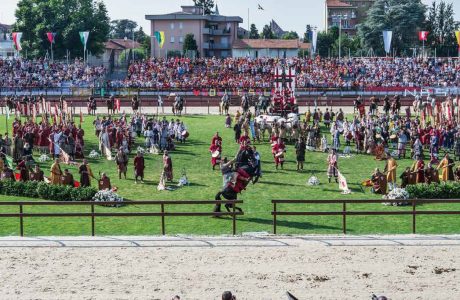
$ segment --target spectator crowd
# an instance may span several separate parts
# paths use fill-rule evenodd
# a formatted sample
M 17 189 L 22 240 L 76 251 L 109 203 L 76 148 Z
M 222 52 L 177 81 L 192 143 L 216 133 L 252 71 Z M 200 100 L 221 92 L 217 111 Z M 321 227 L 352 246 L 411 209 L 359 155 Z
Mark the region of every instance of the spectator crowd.
M 194 60 L 186 58 L 152 59 L 133 62 L 129 67 L 126 78 L 107 82 L 110 87 L 118 88 L 143 88 L 167 90 L 172 89 L 258 89 L 271 88 L 274 80 L 274 70 L 281 66 L 287 66 L 295 70 L 296 88 L 331 88 L 354 89 L 440 87 L 460 87 L 460 63 L 459 59 L 437 58 L 422 59 L 418 58 L 319 58 L 308 58 L 290 58 L 286 59 L 268 58 L 227 58 L 223 59 L 213 58 L 199 58 Z M 84 87 L 93 87 L 96 83 L 105 80 L 106 68 L 99 66 L 87 66 L 80 60 L 76 60 L 69 64 L 58 62 L 51 62 L 46 59 L 31 60 L 23 59 L 0 59 L 0 85 L 6 87 L 59 87 L 63 86 Z
M 409 87 L 456 87 L 460 85 L 460 64 L 459 60 L 439 59 L 390 58 L 354 58 L 332 59 L 319 57 L 315 59 L 290 58 L 286 59 L 262 58 L 258 59 L 244 58 L 228 58 L 224 59 L 208 58 L 193 60 L 185 58 L 155 59 L 136 62 L 130 65 L 127 78 L 121 81 L 114 81 L 109 84 L 114 87 L 123 87 L 168 89 L 173 88 L 188 89 L 217 88 L 222 89 L 271 88 L 274 78 L 273 73 L 276 68 L 282 66 L 290 66 L 296 73 L 296 88 L 340 88 L 351 89 Z
M 104 67 L 98 66 L 88 66 L 81 60 L 75 60 L 68 64 L 64 62 L 51 61 L 47 59 L 27 60 L 29 59 L 4 59 L 0 58 L 0 86 L 5 87 L 60 87 L 66 86 L 79 87 L 93 87 L 97 81 L 105 79 L 106 71 Z

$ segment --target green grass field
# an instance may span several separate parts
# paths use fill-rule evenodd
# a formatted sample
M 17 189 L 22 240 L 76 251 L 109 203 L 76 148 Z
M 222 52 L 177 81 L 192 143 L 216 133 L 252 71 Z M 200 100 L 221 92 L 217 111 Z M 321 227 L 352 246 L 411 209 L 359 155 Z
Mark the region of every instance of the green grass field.
M 258 184 L 249 186 L 239 197 L 246 202 L 242 205 L 245 215 L 238 218 L 237 229 L 238 233 L 264 231 L 272 232 L 271 199 L 381 199 L 370 193 L 369 189 L 362 189 L 360 183 L 368 178 L 375 167 L 379 167 L 383 169 L 385 162 L 375 161 L 373 156 L 361 155 L 346 159 L 339 159 L 339 168 L 347 179 L 352 195 L 341 195 L 336 183 L 327 183 L 326 168 L 326 154 L 307 152 L 304 172 L 296 172 L 294 145 L 288 145 L 288 154 L 284 170 L 275 170 L 269 143 L 255 144 L 262 156 L 262 164 L 263 176 Z M 223 151 L 225 156 L 234 157 L 239 146 L 233 142 L 233 130 L 224 128 L 224 117 L 214 116 L 188 116 L 183 118 L 191 134 L 186 144 L 179 144 L 177 150 L 172 153 L 175 184 L 185 168 L 191 186 L 179 188 L 173 191 L 157 191 L 157 186 L 162 166 L 161 155 L 146 155 L 146 184 L 134 184 L 133 176 L 132 155 L 128 169 L 129 179 L 118 180 L 115 162 L 102 159 L 89 161 L 94 173 L 106 172 L 111 179 L 113 185 L 118 187 L 120 195 L 130 200 L 212 200 L 223 182 L 219 170 L 213 171 L 210 164 L 209 144 L 214 133 L 218 130 L 223 138 Z M 90 218 L 27 218 L 25 222 L 25 236 L 45 235 L 91 235 Z M 148 235 L 159 234 L 161 230 L 160 219 L 156 217 L 116 218 L 96 218 L 96 234 L 101 235 Z M 411 216 L 357 216 L 347 218 L 348 233 L 353 234 L 386 233 L 409 233 L 411 229 Z M 231 234 L 231 218 L 216 219 L 205 217 L 166 217 L 166 234 Z M 341 216 L 313 217 L 278 217 L 279 222 L 278 233 L 291 234 L 336 234 L 341 232 Z M 460 233 L 460 218 L 456 216 L 419 216 L 417 220 L 417 232 L 422 233 Z M 98 147 L 92 124 L 93 117 L 85 117 L 84 127 L 86 136 L 85 155 Z M 97 207 L 96 212 L 122 212 L 159 211 L 158 207 L 128 205 L 120 208 Z M 0 235 L 19 235 L 19 220 L 4 218 L 0 220 Z M 27 207 L 24 212 L 68 212 L 89 211 L 88 207 L 43 207 L 37 208 Z M 291 206 L 285 205 L 278 208 L 302 211 L 309 210 L 340 210 L 342 205 Z M 403 210 L 411 208 L 388 207 L 378 204 L 358 204 L 348 206 L 354 210 Z M 211 211 L 213 206 L 181 206 L 167 207 L 165 211 Z M 458 209 L 458 205 L 425 205 L 419 209 L 432 209 L 439 210 Z M 312 187 L 305 185 L 308 179 L 314 173 L 322 183 L 318 186 Z M 402 172 L 403 168 L 411 164 L 410 159 L 398 161 L 398 174 Z M 1 196 L 1 201 L 38 200 Z M 1 206 L 1 212 L 16 212 L 18 208 Z M 5 119 L 2 115 L 0 119 L 0 132 L 5 132 Z M 49 163 L 40 165 L 49 176 Z M 68 167 L 78 180 L 76 167 Z M 143 146 L 143 138 L 138 138 L 137 144 Z

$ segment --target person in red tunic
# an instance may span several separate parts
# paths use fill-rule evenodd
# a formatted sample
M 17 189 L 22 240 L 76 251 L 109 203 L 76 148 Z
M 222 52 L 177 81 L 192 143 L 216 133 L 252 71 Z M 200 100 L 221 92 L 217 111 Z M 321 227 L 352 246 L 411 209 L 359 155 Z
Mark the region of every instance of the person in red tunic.
M 221 146 L 222 144 L 222 139 L 219 135 L 219 132 L 215 132 L 217 133 L 213 136 L 211 143 L 211 145 L 216 145 Z
M 141 179 L 141 183 L 144 183 L 143 179 L 144 179 L 145 160 L 141 152 L 139 151 L 138 151 L 136 156 L 134 159 L 134 168 L 135 184 L 137 184 L 139 176 Z
M 17 165 L 16 169 L 19 170 L 20 174 L 20 181 L 22 181 L 24 182 L 29 180 L 29 176 L 28 169 L 26 165 L 25 160 L 21 160 L 21 162 Z
M 172 160 L 167 150 L 165 150 L 164 153 L 163 157 L 164 175 L 168 181 L 172 181 L 173 179 L 173 171 Z
M 244 143 L 242 142 L 246 142 L 246 145 L 249 145 L 251 141 L 249 136 L 247 131 L 246 133 L 245 131 L 244 135 L 241 136 L 239 140 L 239 142 L 241 148 Z
M 212 169 L 214 170 L 216 165 L 220 164 L 222 151 L 222 138 L 220 137 L 218 132 L 216 132 L 212 139 L 211 144 L 209 149 L 211 153 L 211 159 Z
M 284 157 L 286 151 L 285 149 L 285 145 L 282 141 L 281 138 L 279 138 L 276 144 L 273 146 L 272 151 L 274 153 L 274 157 L 276 169 L 278 169 L 278 166 L 281 166 L 281 169 L 283 169 L 284 161 L 285 160 Z

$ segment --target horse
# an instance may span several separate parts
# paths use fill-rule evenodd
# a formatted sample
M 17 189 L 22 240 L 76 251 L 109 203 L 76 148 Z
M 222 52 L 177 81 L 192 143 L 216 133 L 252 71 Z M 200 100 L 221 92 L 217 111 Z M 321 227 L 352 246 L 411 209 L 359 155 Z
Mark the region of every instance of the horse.
M 139 109 L 140 102 L 137 96 L 134 96 L 132 99 L 131 104 L 133 112 L 134 113 L 138 111 Z
M 263 95 L 261 95 L 258 100 L 258 109 L 265 114 L 269 113 L 268 112 L 268 108 L 270 107 L 270 100 L 266 97 Z
M 239 150 L 235 159 L 235 171 L 233 176 L 235 181 L 234 184 L 230 183 L 215 195 L 215 201 L 221 201 L 223 196 L 224 199 L 232 201 L 237 200 L 237 195 L 245 189 L 251 180 L 253 180 L 254 185 L 260 176 L 260 171 L 257 166 L 255 154 L 251 147 L 244 147 Z M 213 211 L 216 212 L 221 212 L 221 204 L 216 204 Z M 230 208 L 234 206 L 234 204 L 229 203 L 224 205 L 228 212 L 230 212 Z M 236 206 L 234 208 L 242 213 L 242 209 Z
M 172 107 L 172 111 L 175 116 L 177 116 L 175 115 L 181 116 L 184 105 L 184 100 L 181 96 L 177 95 L 176 94 L 175 100 Z
M 229 113 L 228 112 L 230 107 L 230 101 L 229 97 L 227 93 L 225 93 L 222 98 L 221 101 L 219 108 L 219 112 L 222 116 L 223 112 L 225 115 Z
M 114 96 L 110 96 L 109 99 L 106 100 L 106 103 L 109 116 L 110 114 L 114 114 L 115 112 L 115 100 Z
M 7 96 L 6 99 L 6 105 L 8 108 L 10 112 L 16 111 L 16 107 L 15 103 L 16 101 L 16 97 L 14 96 Z
M 249 110 L 250 107 L 249 96 L 246 94 L 241 97 L 241 108 L 243 112 L 243 114 L 246 114 Z
M 281 118 L 280 116 L 262 115 L 255 117 L 255 121 L 258 125 L 261 133 L 262 135 L 262 140 L 266 139 L 265 138 L 265 134 L 268 130 L 268 135 L 270 139 L 271 136 L 273 131 L 273 127 L 276 122 Z
M 96 115 L 97 104 L 95 98 L 92 96 L 91 95 L 88 99 L 87 107 L 88 109 L 88 114 L 91 115 Z

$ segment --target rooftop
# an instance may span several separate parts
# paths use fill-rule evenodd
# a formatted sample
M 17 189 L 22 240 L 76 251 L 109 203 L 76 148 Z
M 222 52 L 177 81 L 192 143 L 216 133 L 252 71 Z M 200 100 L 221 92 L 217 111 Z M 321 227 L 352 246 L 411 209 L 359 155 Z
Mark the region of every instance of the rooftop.
M 353 5 L 343 2 L 339 0 L 326 0 L 326 3 L 327 7 L 334 7 L 349 8 L 354 7 Z
M 130 39 L 127 39 L 126 41 L 123 39 L 109 39 L 105 44 L 105 48 L 108 49 L 119 50 L 132 49 L 136 49 L 141 47 L 140 43 L 139 43 L 135 41 L 134 42 Z
M 167 14 L 159 15 L 146 15 L 145 18 L 147 20 L 203 20 L 210 21 L 233 22 L 237 22 L 242 23 L 243 19 L 238 16 L 224 16 L 216 14 L 206 15 L 202 15 L 202 8 L 197 6 L 181 6 L 182 11 Z

